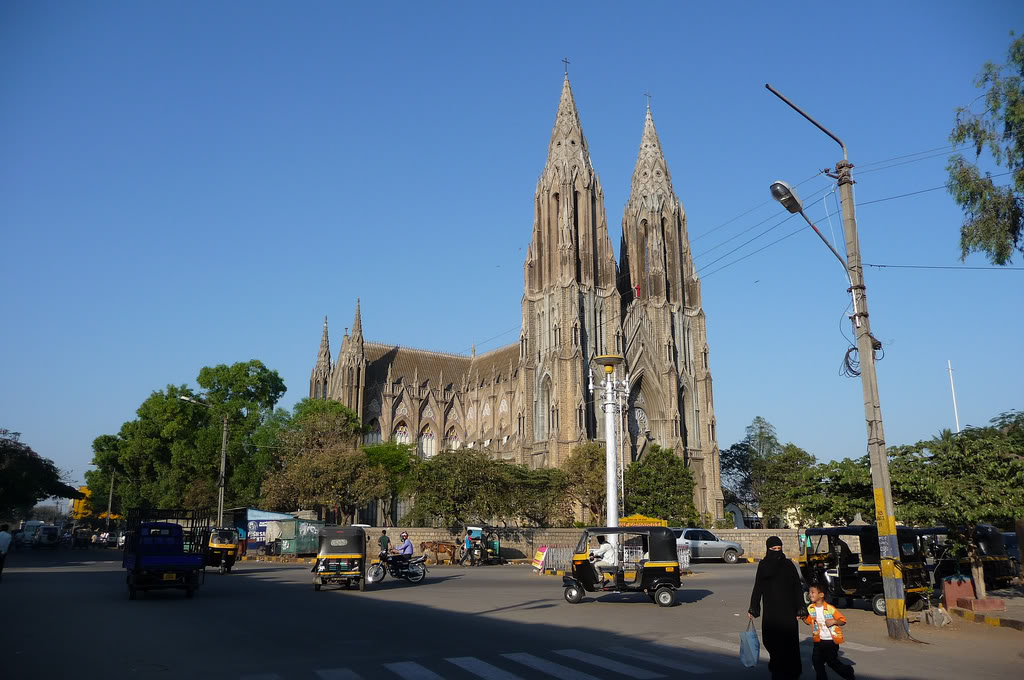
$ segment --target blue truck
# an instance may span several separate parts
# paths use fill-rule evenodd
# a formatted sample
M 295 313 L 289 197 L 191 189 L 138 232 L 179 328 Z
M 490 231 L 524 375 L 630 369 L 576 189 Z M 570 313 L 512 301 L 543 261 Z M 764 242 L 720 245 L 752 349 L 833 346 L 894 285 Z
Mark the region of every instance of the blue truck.
M 129 598 L 135 600 L 138 592 L 159 589 L 182 589 L 189 599 L 205 581 L 205 558 L 203 550 L 210 527 L 210 513 L 205 511 L 160 510 L 148 511 L 132 510 L 127 515 L 128 526 L 122 564 L 125 569 Z

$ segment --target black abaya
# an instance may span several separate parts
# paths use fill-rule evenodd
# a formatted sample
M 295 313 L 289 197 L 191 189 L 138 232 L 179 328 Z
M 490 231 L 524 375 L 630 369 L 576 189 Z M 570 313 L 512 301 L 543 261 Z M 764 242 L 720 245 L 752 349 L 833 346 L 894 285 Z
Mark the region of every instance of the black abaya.
M 780 551 L 768 550 L 764 559 L 759 563 L 751 596 L 749 612 L 756 617 L 761 615 L 763 601 L 762 641 L 770 656 L 769 667 L 772 678 L 776 680 L 792 680 L 800 677 L 802 669 L 800 653 L 797 615 L 806 615 L 806 606 L 803 601 L 803 590 L 796 566 Z

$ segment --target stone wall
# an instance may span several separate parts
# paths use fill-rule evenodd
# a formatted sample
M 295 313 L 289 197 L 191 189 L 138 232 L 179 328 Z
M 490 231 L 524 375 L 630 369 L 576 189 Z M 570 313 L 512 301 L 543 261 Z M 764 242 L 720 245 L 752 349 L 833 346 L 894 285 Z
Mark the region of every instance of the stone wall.
M 789 557 L 795 559 L 799 552 L 799 538 L 800 530 L 796 529 L 723 529 L 711 531 L 720 539 L 740 543 L 744 550 L 744 557 L 759 559 L 763 557 L 766 551 L 765 541 L 771 536 L 777 536 L 782 540 L 784 553 Z

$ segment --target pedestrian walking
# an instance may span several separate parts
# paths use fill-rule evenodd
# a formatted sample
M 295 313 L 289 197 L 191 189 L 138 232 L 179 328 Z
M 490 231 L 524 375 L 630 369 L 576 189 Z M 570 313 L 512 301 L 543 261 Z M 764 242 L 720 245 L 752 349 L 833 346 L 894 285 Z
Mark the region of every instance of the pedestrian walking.
M 770 655 L 769 668 L 773 680 L 793 680 L 799 677 L 802 671 L 799 645 L 798 624 L 806 615 L 800 576 L 795 565 L 782 553 L 782 541 L 778 536 L 767 538 L 765 558 L 759 562 L 751 595 L 748 616 L 752 619 L 761 616 L 763 606 L 762 638 L 764 646 Z
M 824 588 L 819 584 L 813 582 L 808 589 L 811 602 L 807 609 L 808 616 L 803 620 L 807 624 L 813 626 L 813 645 L 812 662 L 816 675 L 816 680 L 827 680 L 826 665 L 845 680 L 855 680 L 854 666 L 841 663 L 838 656 L 839 646 L 844 640 L 843 627 L 847 622 L 845 616 L 834 606 L 825 602 Z
M 470 566 L 475 566 L 475 559 L 472 554 L 472 548 L 473 544 L 471 530 L 467 529 L 463 544 L 463 553 L 458 563 L 462 566 L 467 558 L 470 560 Z
M 378 544 L 381 551 L 385 553 L 389 552 L 390 541 L 390 537 L 387 536 L 386 529 L 382 529 L 381 535 L 378 539 Z
M 12 536 L 8 531 L 8 525 L 3 523 L 0 527 L 0 580 L 2 580 L 2 574 L 6 557 L 13 540 Z

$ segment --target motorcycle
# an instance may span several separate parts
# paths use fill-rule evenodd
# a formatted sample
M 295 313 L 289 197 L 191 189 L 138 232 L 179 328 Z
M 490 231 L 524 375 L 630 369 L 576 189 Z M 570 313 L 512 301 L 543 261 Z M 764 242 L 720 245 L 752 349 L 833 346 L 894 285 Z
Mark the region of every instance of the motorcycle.
M 388 574 L 397 579 L 403 578 L 412 583 L 419 583 L 424 579 L 428 570 L 425 564 L 426 556 L 413 557 L 404 560 L 404 556 L 389 554 L 385 551 L 381 551 L 379 555 L 379 561 L 367 570 L 366 579 L 368 583 L 379 583 Z

